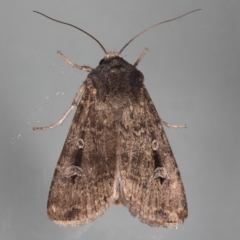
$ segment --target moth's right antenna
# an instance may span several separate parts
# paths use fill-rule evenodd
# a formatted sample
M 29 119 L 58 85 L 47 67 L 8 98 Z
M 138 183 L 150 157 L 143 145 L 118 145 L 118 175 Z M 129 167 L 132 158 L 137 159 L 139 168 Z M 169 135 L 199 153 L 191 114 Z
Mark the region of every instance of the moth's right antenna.
M 178 19 L 187 15 L 194 12 L 201 10 L 202 9 L 198 9 L 191 11 L 185 14 L 175 18 L 161 22 L 154 25 L 146 29 L 138 34 L 134 37 L 128 42 L 124 46 L 119 52 L 120 55 L 124 49 L 136 38 L 140 35 L 153 28 L 161 24 L 176 20 L 177 19 Z

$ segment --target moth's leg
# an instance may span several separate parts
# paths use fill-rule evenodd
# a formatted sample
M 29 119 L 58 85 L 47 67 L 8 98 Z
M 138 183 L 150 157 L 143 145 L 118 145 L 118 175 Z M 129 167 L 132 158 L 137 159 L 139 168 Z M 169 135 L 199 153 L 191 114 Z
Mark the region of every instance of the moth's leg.
M 166 127 L 171 128 L 186 128 L 186 124 L 178 125 L 168 123 L 162 120 L 161 121 Z
M 146 47 L 140 56 L 134 64 L 135 68 L 138 64 L 142 59 L 148 50 Z
M 61 51 L 56 52 L 59 54 L 60 54 L 61 57 L 69 64 L 73 67 L 83 70 L 87 72 L 91 72 L 93 69 L 91 67 L 85 66 L 80 66 L 72 62 L 64 55 L 63 55 Z
M 78 105 L 77 104 L 80 98 L 86 87 L 86 83 L 84 83 L 80 88 L 77 93 L 70 107 L 60 120 L 53 124 L 49 126 L 41 127 L 34 127 L 33 130 L 42 130 L 51 129 L 62 123 L 74 108 L 74 107 Z

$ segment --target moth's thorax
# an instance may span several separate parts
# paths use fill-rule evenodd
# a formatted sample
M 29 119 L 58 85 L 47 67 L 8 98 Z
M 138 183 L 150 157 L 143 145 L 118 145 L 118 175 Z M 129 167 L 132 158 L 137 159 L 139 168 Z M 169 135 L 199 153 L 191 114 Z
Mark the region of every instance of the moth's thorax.
M 143 74 L 133 65 L 129 63 L 119 56 L 114 57 L 102 59 L 97 67 L 90 72 L 87 79 L 87 85 L 92 91 L 96 93 L 97 101 L 103 103 L 113 105 L 117 108 L 122 106 L 127 105 L 131 102 L 138 102 L 138 97 L 143 86 Z

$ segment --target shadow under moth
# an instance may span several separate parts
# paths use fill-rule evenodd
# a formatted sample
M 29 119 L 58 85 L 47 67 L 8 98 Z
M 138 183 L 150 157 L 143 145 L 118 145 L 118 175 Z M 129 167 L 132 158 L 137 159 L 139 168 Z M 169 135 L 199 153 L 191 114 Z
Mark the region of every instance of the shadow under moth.
M 136 67 L 148 50 L 145 49 L 134 65 L 125 61 L 120 55 L 127 45 L 142 33 L 160 24 L 175 20 L 200 9 L 197 9 L 176 18 L 159 23 L 143 31 L 133 38 L 118 52 L 107 52 L 100 42 L 87 32 L 73 25 L 53 19 L 41 13 L 34 11 L 54 21 L 69 25 L 85 33 L 98 42 L 106 55 L 95 69 L 87 66 L 80 66 L 71 62 L 62 53 L 58 52 L 65 61 L 74 67 L 90 72 L 77 93 L 70 108 L 58 122 L 46 127 L 35 127 L 34 130 L 41 130 L 50 129 L 62 123 L 75 106 L 77 109 L 55 170 L 50 189 L 47 206 L 47 212 L 51 220 L 60 225 L 78 225 L 85 224 L 94 220 L 113 204 L 121 204 L 127 207 L 133 216 L 137 215 L 141 221 L 152 226 L 175 227 L 183 223 L 188 214 L 186 196 L 179 170 L 169 143 L 166 136 L 163 126 L 179 128 L 184 128 L 186 125 L 173 125 L 165 122 L 160 118 L 154 105 L 143 83 L 144 76 Z

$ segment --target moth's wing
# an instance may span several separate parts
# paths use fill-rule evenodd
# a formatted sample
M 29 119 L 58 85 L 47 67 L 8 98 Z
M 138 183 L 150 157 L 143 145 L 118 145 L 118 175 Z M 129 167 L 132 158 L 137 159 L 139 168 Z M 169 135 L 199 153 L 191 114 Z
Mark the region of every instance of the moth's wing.
M 96 106 L 99 104 L 96 98 L 96 90 L 92 85 L 85 82 L 87 86 L 80 102 L 78 106 L 74 117 L 61 154 L 56 167 L 51 186 L 48 199 L 47 210 L 49 217 L 57 223 L 63 225 L 80 225 L 95 220 L 109 206 L 118 198 L 118 188 L 116 182 L 116 126 L 114 120 L 112 109 L 106 106 Z
M 163 128 L 160 118 L 144 85 L 140 91 L 138 103 L 134 103 L 124 109 L 121 121 L 120 134 L 121 163 L 120 167 L 121 179 L 120 191 L 123 204 L 127 206 L 133 215 L 138 215 L 141 221 L 153 226 L 176 226 L 183 223 L 188 214 L 186 197 L 179 170 L 172 151 Z

